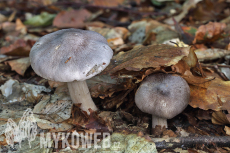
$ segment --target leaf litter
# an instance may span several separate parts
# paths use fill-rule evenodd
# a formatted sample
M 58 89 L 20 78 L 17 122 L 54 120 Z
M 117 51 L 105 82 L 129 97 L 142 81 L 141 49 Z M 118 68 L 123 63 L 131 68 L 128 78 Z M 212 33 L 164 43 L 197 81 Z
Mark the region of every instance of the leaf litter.
M 1 108 L 0 113 L 1 151 L 9 151 L 4 133 L 9 118 L 13 119 L 17 125 L 26 108 L 32 108 L 39 130 L 47 132 L 65 132 L 76 131 L 83 134 L 87 133 L 108 132 L 112 134 L 110 138 L 108 137 L 101 141 L 100 145 L 109 138 L 113 142 L 118 142 L 122 144 L 119 151 L 125 152 L 136 151 L 143 152 L 152 151 L 175 151 L 182 152 L 181 148 L 167 149 L 158 149 L 159 145 L 148 149 L 151 138 L 180 137 L 211 135 L 225 136 L 229 134 L 230 111 L 229 82 L 223 79 L 230 63 L 227 57 L 229 53 L 229 36 L 228 3 L 224 1 L 215 2 L 210 0 L 198 1 L 189 0 L 185 2 L 174 1 L 170 2 L 146 1 L 130 1 L 116 0 L 110 3 L 103 1 L 86 1 L 87 3 L 80 1 L 63 3 L 62 1 L 43 1 L 35 4 L 30 1 L 24 3 L 20 1 L 0 2 L 1 6 L 8 7 L 1 14 L 1 21 L 0 76 L 1 93 L 0 98 Z M 108 67 L 101 73 L 87 81 L 91 95 L 101 111 L 88 114 L 72 103 L 66 84 L 43 79 L 35 74 L 31 68 L 28 56 L 31 48 L 39 37 L 57 30 L 71 27 L 91 30 L 102 34 L 107 40 L 110 46 L 114 51 L 114 55 Z M 141 82 L 149 75 L 160 72 L 181 75 L 189 84 L 191 92 L 189 105 L 184 112 L 169 121 L 169 129 L 156 128 L 154 133 L 151 133 L 150 116 L 140 111 L 134 103 L 134 95 Z M 42 148 L 19 148 L 18 143 L 14 143 L 17 152 L 39 152 L 43 151 L 58 152 L 68 152 L 79 151 L 82 146 L 77 147 L 71 146 L 61 150 L 48 148 L 40 150 Z M 208 146 L 190 148 L 182 148 L 191 151 L 200 152 L 200 150 L 212 152 L 219 150 L 228 152 L 229 148 L 224 148 Z M 171 11 L 166 11 L 156 8 L 165 4 Z M 39 134 L 31 145 L 39 146 Z M 112 146 L 106 151 L 111 152 L 117 147 Z M 77 17 L 73 12 L 81 14 Z M 211 22 L 214 16 L 216 22 Z M 169 3 L 176 7 L 169 7 Z M 202 127 L 205 123 L 207 128 Z M 88 151 L 93 151 L 91 147 Z M 213 7 L 217 5 L 221 7 Z

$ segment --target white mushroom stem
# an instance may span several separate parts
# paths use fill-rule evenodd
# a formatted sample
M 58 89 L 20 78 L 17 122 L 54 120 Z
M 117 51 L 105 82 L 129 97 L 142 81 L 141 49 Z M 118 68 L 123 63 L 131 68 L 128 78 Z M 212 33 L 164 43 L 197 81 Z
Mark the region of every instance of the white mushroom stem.
M 72 81 L 74 82 L 69 82 L 67 83 L 70 95 L 72 100 L 74 104 L 80 104 L 81 102 L 81 106 L 80 108 L 84 111 L 85 111 L 89 114 L 90 114 L 88 109 L 90 108 L 94 111 L 98 110 L 97 109 L 97 108 L 91 97 L 86 81 Z
M 168 128 L 167 123 L 167 119 L 166 118 L 162 118 L 152 115 L 152 128 L 155 128 L 157 124 L 158 125 L 159 125 L 163 128 L 165 125 L 165 128 Z

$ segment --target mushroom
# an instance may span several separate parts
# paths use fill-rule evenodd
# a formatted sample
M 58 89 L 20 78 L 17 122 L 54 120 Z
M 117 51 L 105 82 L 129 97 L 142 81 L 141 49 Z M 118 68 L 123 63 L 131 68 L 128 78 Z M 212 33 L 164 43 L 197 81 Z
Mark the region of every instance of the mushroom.
M 107 40 L 103 36 L 98 33 L 92 31 L 76 29 L 70 28 L 72 29 L 65 29 L 54 32 L 46 35 L 42 37 L 35 43 L 30 52 L 30 57 L 31 65 L 34 71 L 40 76 L 46 79 L 59 82 L 67 82 L 67 83 L 71 98 L 74 104 L 78 104 L 81 103 L 81 109 L 89 114 L 89 108 L 95 111 L 97 108 L 92 99 L 86 82 L 85 80 L 90 78 L 96 75 L 102 71 L 108 66 L 113 55 L 113 51 L 108 45 Z
M 154 129 L 156 125 L 160 125 L 161 127 L 165 126 L 166 129 L 167 127 L 167 119 L 170 119 L 174 117 L 180 113 L 185 109 L 189 102 L 190 94 L 190 89 L 187 83 L 182 77 L 175 75 L 159 73 L 160 74 L 154 74 L 149 76 L 142 82 L 135 95 L 135 102 L 138 108 L 142 111 L 149 114 L 152 114 L 152 126 Z

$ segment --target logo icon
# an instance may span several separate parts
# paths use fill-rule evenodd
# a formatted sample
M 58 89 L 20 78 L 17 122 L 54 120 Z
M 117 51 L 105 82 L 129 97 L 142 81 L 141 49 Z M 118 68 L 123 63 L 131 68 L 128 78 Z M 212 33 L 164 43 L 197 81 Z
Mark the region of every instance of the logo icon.
M 18 126 L 10 117 L 8 120 L 6 130 L 5 128 L 6 141 L 9 146 L 10 144 L 12 148 L 14 146 L 14 142 L 19 142 L 20 149 L 21 147 L 21 141 L 27 138 L 29 143 L 30 149 L 31 147 L 31 141 L 35 140 L 37 133 L 37 124 L 33 115 L 32 109 L 28 108 L 23 114 L 22 118 L 20 120 Z

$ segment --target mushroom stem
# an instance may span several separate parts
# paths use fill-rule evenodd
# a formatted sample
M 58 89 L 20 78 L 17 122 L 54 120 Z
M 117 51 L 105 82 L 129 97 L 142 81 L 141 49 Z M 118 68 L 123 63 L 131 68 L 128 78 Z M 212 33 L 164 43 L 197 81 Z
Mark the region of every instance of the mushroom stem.
M 81 102 L 81 106 L 80 108 L 84 111 L 86 111 L 89 115 L 90 113 L 88 109 L 91 108 L 94 112 L 95 110 L 96 112 L 97 108 L 91 97 L 86 81 L 75 81 L 71 82 L 67 82 L 67 83 L 71 98 L 74 104 L 80 104 Z
M 152 115 L 152 128 L 155 128 L 156 125 L 160 125 L 163 129 L 164 125 L 166 127 L 164 128 L 168 128 L 167 123 L 167 119 L 163 118 L 161 118 L 157 116 Z

